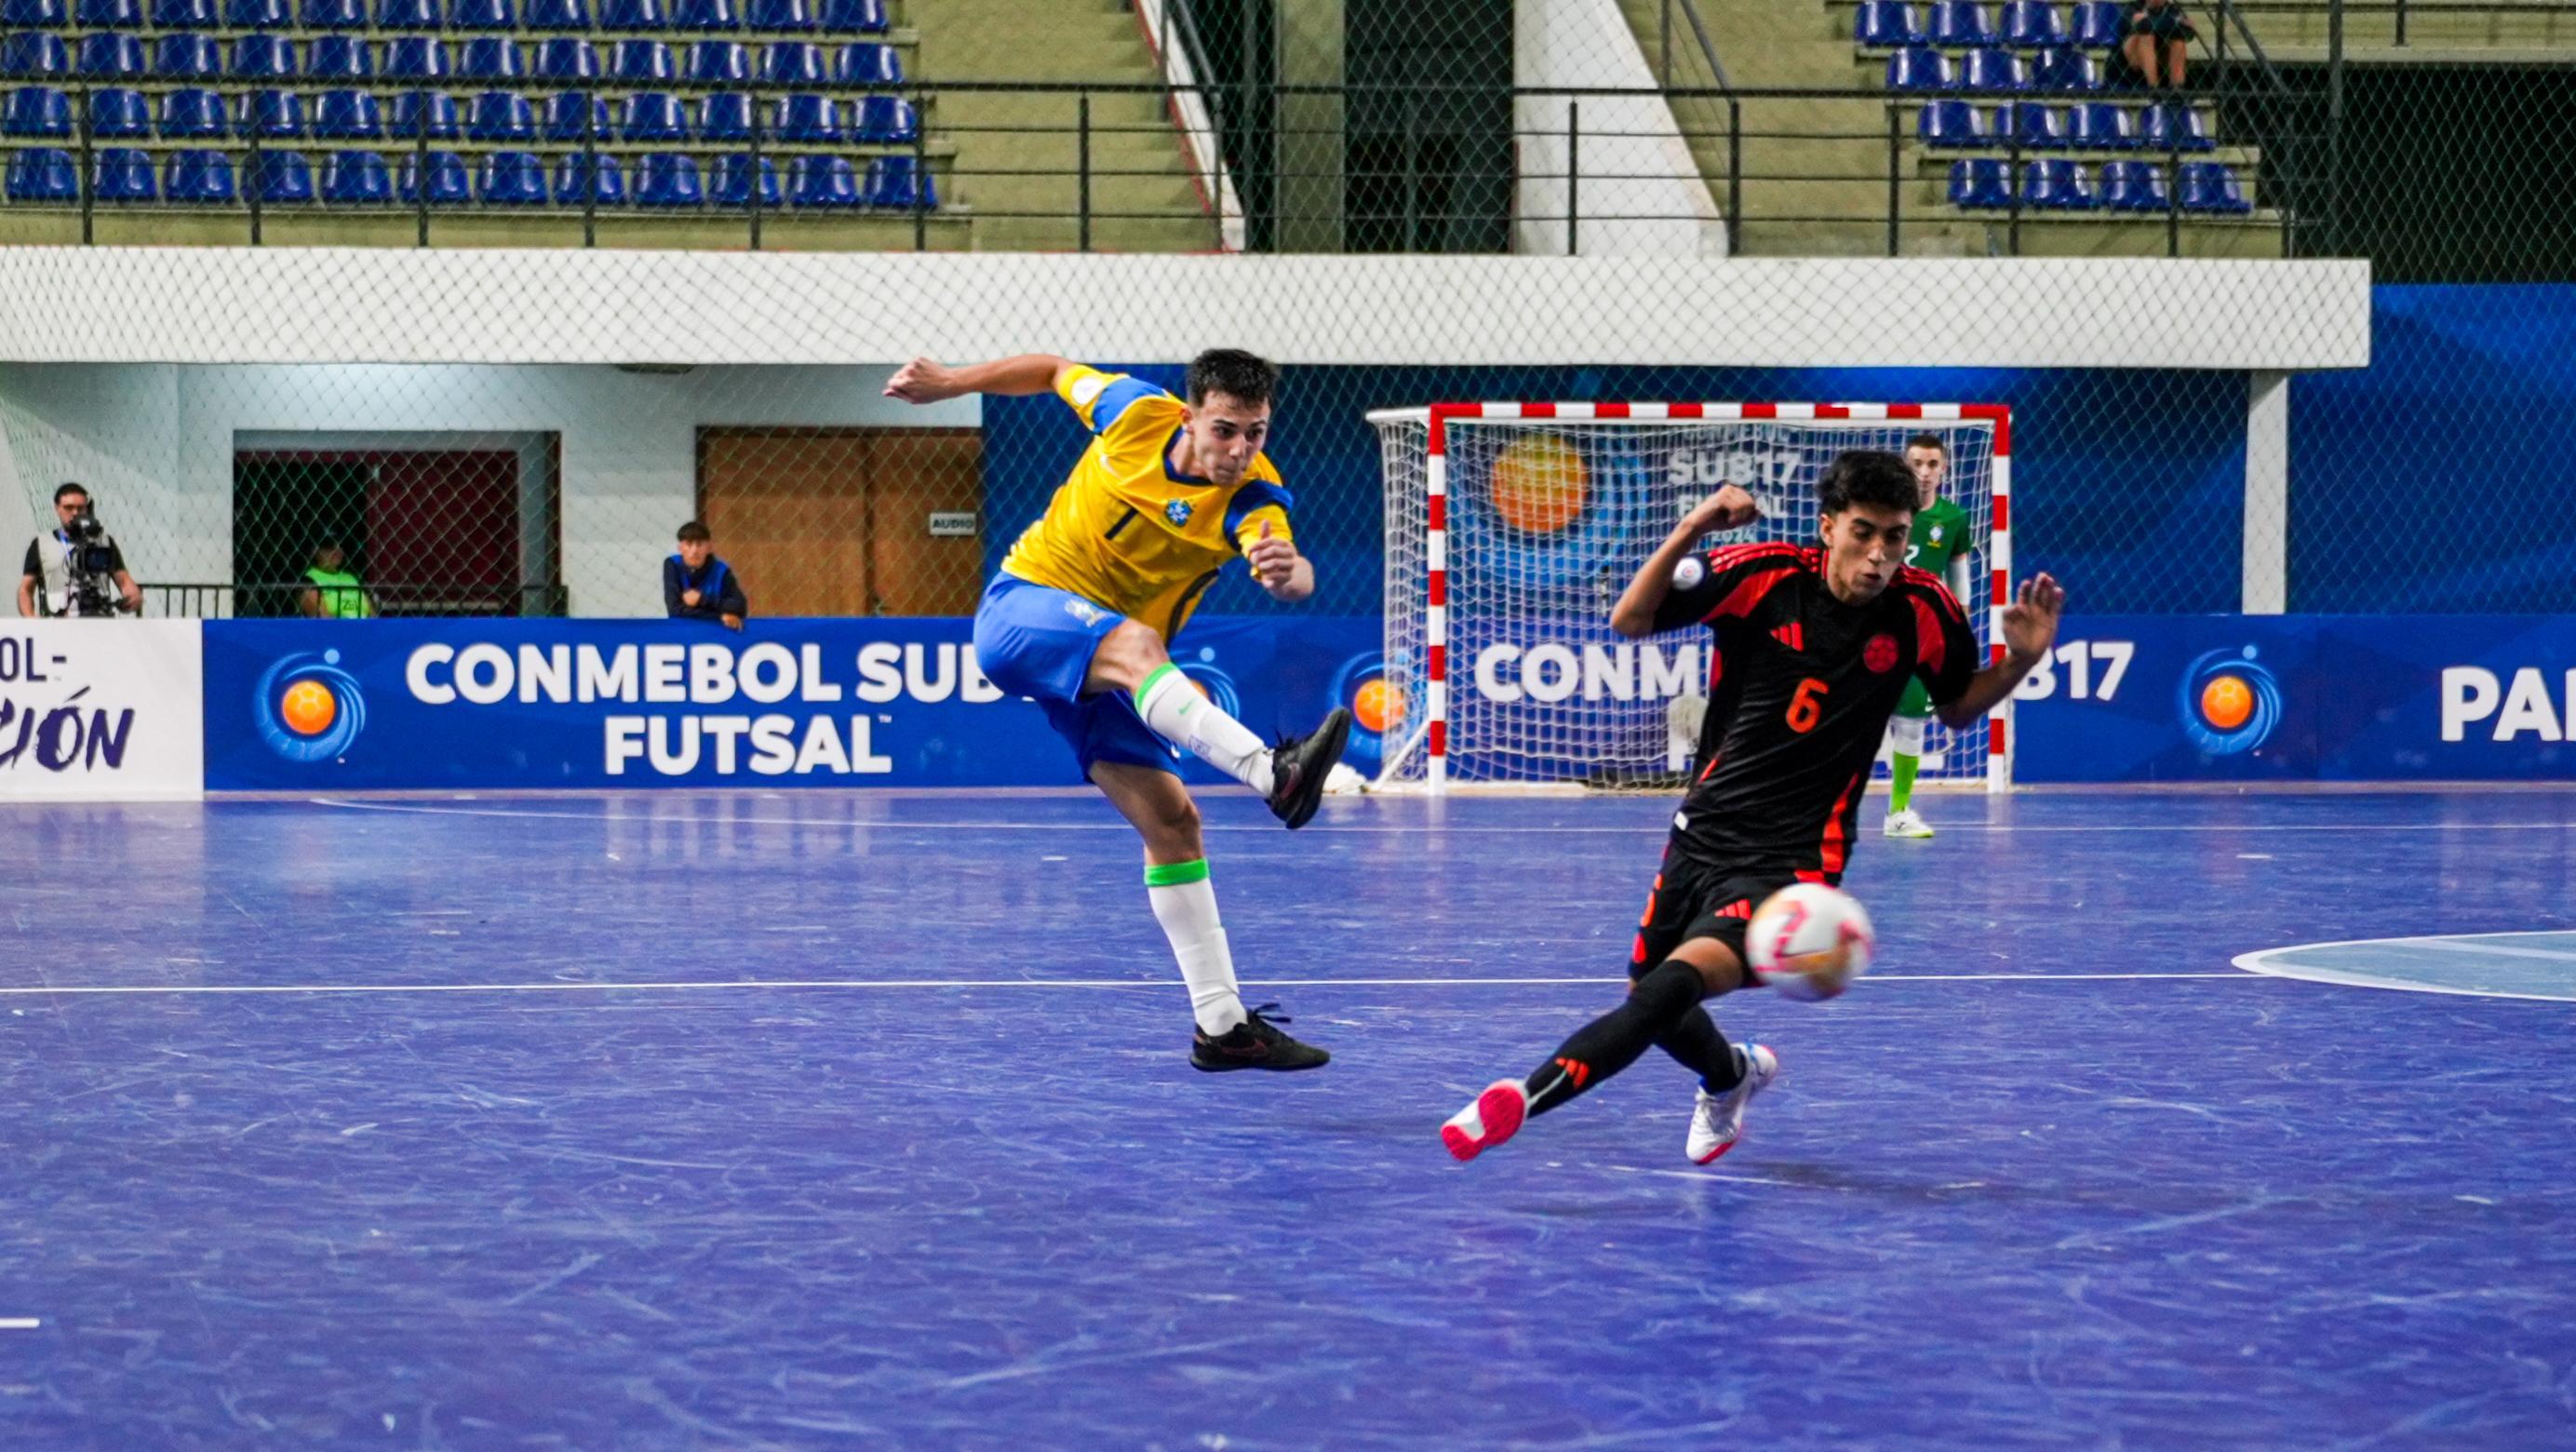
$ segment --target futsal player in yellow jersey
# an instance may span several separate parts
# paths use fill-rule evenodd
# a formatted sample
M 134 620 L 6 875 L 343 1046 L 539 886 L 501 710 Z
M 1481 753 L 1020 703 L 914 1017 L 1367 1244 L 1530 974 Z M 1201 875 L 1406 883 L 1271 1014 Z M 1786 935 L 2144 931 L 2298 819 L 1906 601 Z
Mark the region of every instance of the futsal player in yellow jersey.
M 1311 735 L 1270 747 L 1208 699 L 1170 662 L 1167 646 L 1226 564 L 1240 553 L 1263 589 L 1282 602 L 1302 601 L 1314 592 L 1313 565 L 1297 551 L 1290 519 L 1293 499 L 1261 449 L 1268 434 L 1278 369 L 1248 352 L 1212 349 L 1191 362 L 1183 400 L 1143 382 L 1048 355 L 1026 355 L 956 369 L 922 358 L 897 371 L 884 392 L 917 405 L 977 393 L 1020 396 L 1055 391 L 1095 437 L 1039 519 L 1021 535 L 986 592 L 974 622 L 978 666 L 1000 688 L 1037 699 L 1081 768 L 1144 838 L 1146 891 L 1189 987 L 1196 1023 L 1191 1063 L 1201 1070 L 1314 1068 L 1328 1061 L 1326 1052 L 1296 1040 L 1241 1000 L 1206 861 L 1198 811 L 1175 771 L 1175 742 L 1259 792 L 1291 830 L 1309 821 L 1348 737 L 1350 713 L 1337 707 Z

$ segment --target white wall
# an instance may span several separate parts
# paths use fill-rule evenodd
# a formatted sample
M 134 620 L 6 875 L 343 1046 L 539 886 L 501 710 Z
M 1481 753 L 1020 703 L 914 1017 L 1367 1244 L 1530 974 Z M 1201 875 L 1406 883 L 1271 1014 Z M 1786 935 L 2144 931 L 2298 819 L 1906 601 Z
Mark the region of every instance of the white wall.
M 1556 256 L 1567 252 L 1569 109 L 1579 104 L 1576 246 L 1582 255 L 1725 256 L 1723 213 L 1682 136 L 1671 107 L 1660 97 L 1521 97 L 1513 103 L 1521 177 L 1516 189 L 1515 251 Z M 1656 88 L 1656 77 L 1616 0 L 1521 0 L 1515 8 L 1515 83 L 1521 87 Z

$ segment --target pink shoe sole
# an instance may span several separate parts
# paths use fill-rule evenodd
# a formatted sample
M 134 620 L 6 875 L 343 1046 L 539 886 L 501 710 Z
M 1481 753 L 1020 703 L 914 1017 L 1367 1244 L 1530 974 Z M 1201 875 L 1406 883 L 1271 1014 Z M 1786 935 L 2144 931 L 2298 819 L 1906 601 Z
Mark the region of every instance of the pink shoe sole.
M 1471 1109 L 1443 1125 L 1441 1135 L 1445 1146 L 1457 1160 L 1466 1161 L 1514 1136 L 1526 1117 L 1526 1095 L 1518 1081 L 1504 1080 L 1490 1086 L 1480 1094 Z

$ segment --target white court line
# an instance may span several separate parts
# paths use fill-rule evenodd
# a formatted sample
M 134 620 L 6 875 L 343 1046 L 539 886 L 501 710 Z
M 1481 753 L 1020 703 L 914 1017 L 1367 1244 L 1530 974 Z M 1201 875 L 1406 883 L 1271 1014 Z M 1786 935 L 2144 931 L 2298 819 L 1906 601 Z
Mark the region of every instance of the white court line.
M 30 1317 L 0 1317 L 0 1330 L 26 1330 L 39 1329 L 42 1323 L 40 1318 Z
M 0 987 L 0 996 L 84 995 L 89 996 L 341 994 L 545 992 L 694 992 L 784 989 L 1064 989 L 1076 990 L 1167 989 L 1169 980 L 763 980 L 648 982 L 531 982 L 507 983 L 231 985 L 92 985 Z M 1606 975 L 1570 977 L 1293 979 L 1248 980 L 1246 987 L 1371 987 L 1601 986 L 1619 981 Z M 2169 973 L 1869 975 L 1869 982 L 2061 982 L 2182 979 L 2248 981 L 2238 972 L 2173 972 Z
M 1073 831 L 1132 832 L 1124 822 L 1075 822 L 880 820 L 743 816 L 613 818 L 603 814 L 448 807 L 314 797 L 308 803 L 343 810 L 432 815 L 565 820 L 608 826 L 771 825 L 929 832 L 959 829 L 1044 832 Z M 2430 832 L 2521 831 L 2576 827 L 2576 821 L 2541 820 L 2505 822 L 2349 824 L 2144 824 L 2135 826 L 1943 823 L 1943 832 L 1997 834 L 2149 833 Z M 1301 830 L 1308 834 L 1425 834 L 1455 831 L 1483 835 L 1542 834 L 1593 834 L 1654 837 L 1668 833 L 1668 823 L 1661 818 L 1634 826 L 1389 823 L 1335 825 L 1318 821 Z M 1277 833 L 1277 826 L 1202 823 L 1204 832 Z
M 2255 974 L 2277 978 L 2405 992 L 2563 1003 L 2570 1001 L 2568 995 L 2506 992 L 2417 982 L 2363 971 L 2273 961 L 2283 955 L 2328 948 L 2369 946 L 2390 947 L 2437 947 L 2449 951 L 2476 952 L 2561 959 L 2570 955 L 2472 944 L 2420 936 L 2327 941 L 2285 946 L 2240 955 L 2231 960 L 2234 967 Z M 2449 939 L 2568 935 L 2572 931 L 2564 928 L 2444 935 Z
M 2576 963 L 2576 952 L 2521 948 L 2440 938 L 2413 938 L 2395 940 L 2407 947 L 2457 953 L 2539 959 Z M 2576 933 L 2567 933 L 2573 938 Z

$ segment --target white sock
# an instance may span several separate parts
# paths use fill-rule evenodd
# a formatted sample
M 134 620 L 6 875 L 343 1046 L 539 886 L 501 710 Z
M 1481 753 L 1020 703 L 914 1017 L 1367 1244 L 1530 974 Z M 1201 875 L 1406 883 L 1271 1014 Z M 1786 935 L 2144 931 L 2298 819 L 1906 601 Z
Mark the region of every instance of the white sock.
M 1166 664 L 1150 675 L 1133 695 L 1139 714 L 1151 729 L 1266 796 L 1273 790 L 1272 753 L 1251 730 L 1219 709 L 1176 667 Z
M 1213 1037 L 1222 1035 L 1248 1019 L 1240 1000 L 1226 933 L 1222 927 L 1205 858 L 1186 863 L 1147 866 L 1146 875 L 1150 904 L 1170 943 L 1191 996 L 1193 1012 L 1199 1027 Z

